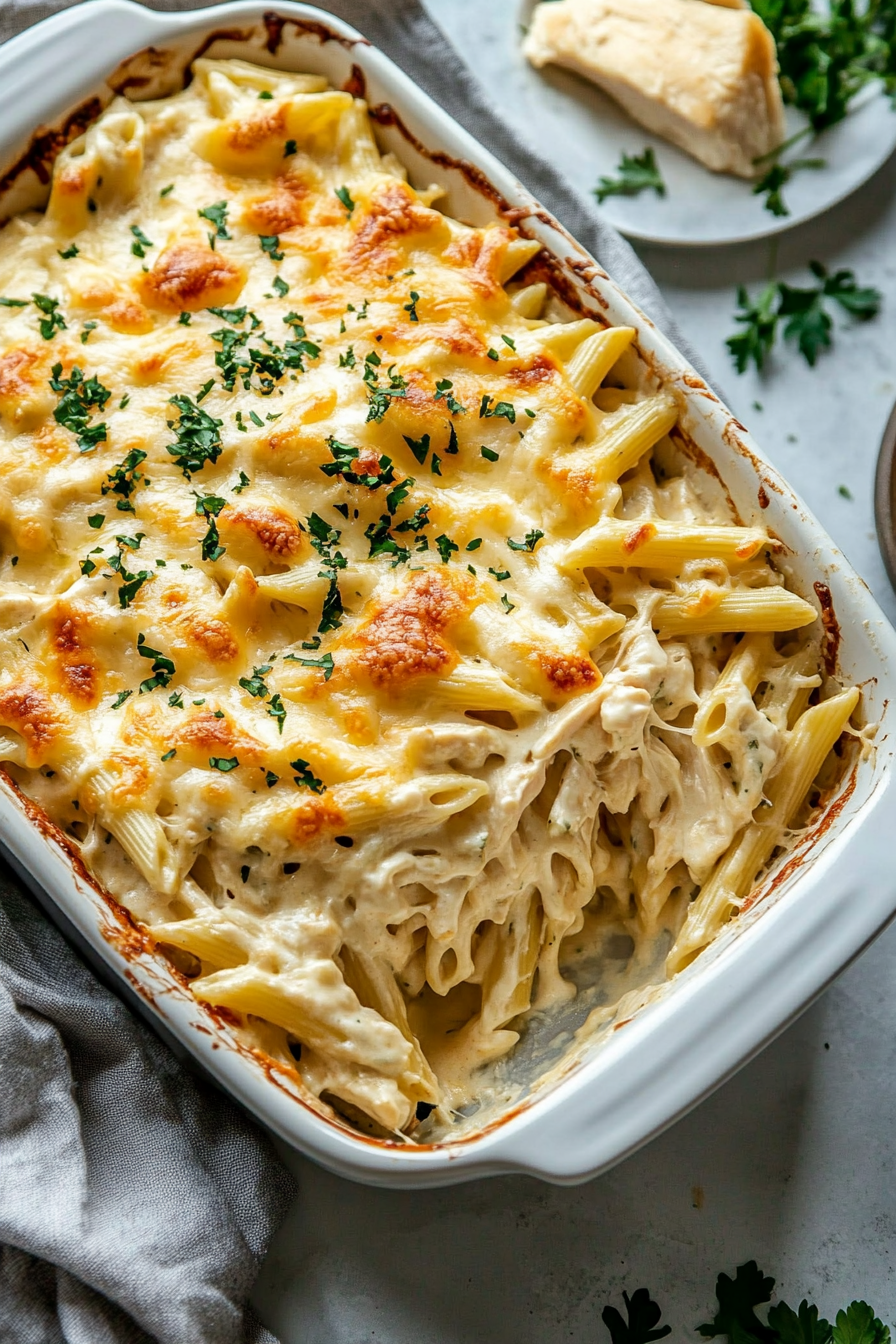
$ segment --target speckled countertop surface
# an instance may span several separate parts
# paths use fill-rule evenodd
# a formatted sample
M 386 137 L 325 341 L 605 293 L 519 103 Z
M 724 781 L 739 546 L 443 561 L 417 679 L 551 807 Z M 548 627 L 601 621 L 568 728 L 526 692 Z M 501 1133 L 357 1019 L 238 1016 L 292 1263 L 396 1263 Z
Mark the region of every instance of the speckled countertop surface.
M 264 1265 L 254 1298 L 259 1313 L 285 1344 L 548 1344 L 608 1342 L 599 1314 L 604 1304 L 643 1284 L 660 1299 L 678 1341 L 690 1336 L 711 1303 L 716 1272 L 755 1257 L 791 1303 L 808 1294 L 829 1314 L 855 1296 L 866 1296 L 891 1323 L 896 1316 L 896 926 L 850 968 L 816 1005 L 747 1068 L 671 1130 L 603 1178 L 573 1189 L 551 1188 L 528 1178 L 506 1177 L 440 1191 L 399 1193 L 363 1189 L 325 1173 L 295 1154 L 283 1153 L 299 1180 L 300 1194 Z M 836 351 L 811 371 L 791 350 L 780 354 L 764 379 L 733 374 L 723 342 L 731 332 L 736 283 L 758 284 L 770 270 L 769 243 L 687 253 L 642 246 L 640 254 L 660 284 L 672 311 L 730 403 L 849 557 L 892 620 L 896 610 L 873 537 L 872 488 L 877 445 L 896 394 L 896 159 L 855 196 L 823 217 L 780 238 L 776 264 L 783 277 L 799 284 L 809 258 L 853 268 L 861 281 L 882 288 L 886 301 L 878 321 L 837 336 Z M 556 134 L 557 93 L 525 68 L 518 55 L 519 0 L 427 0 L 428 6 L 495 98 L 520 113 L 520 129 L 585 191 L 594 185 L 588 146 L 593 127 L 586 109 L 574 109 L 567 137 Z

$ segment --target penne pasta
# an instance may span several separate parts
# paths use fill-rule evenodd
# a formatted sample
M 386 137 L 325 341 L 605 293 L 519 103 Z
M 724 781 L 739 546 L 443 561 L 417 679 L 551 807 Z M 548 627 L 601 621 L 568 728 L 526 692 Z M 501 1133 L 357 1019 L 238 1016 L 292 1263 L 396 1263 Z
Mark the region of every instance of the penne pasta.
M 686 920 L 667 959 L 667 970 L 674 975 L 690 962 L 743 902 L 762 867 L 766 864 L 794 818 L 821 766 L 845 728 L 859 701 L 859 690 L 851 689 L 805 711 L 792 731 L 778 770 L 767 791 L 769 806 L 759 820 L 749 825 L 704 886 L 688 913 Z
M 706 590 L 695 596 L 662 598 L 653 610 L 653 624 L 663 637 L 733 632 L 770 632 L 796 630 L 817 620 L 817 612 L 811 604 L 780 587 L 727 591 Z
M 594 566 L 606 568 L 618 567 L 636 567 L 677 573 L 687 561 L 697 559 L 720 560 L 729 565 L 743 564 L 754 558 L 770 541 L 762 529 L 713 526 L 694 527 L 658 519 L 641 519 L 625 520 L 607 519 L 590 529 L 568 548 L 564 561 L 565 566 L 572 569 Z

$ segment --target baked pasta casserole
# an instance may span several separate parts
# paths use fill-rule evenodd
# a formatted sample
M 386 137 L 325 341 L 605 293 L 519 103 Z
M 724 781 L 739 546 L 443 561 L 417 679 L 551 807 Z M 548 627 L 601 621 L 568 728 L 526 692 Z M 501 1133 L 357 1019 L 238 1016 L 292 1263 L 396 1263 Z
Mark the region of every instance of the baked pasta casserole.
M 116 101 L 56 159 L 46 212 L 15 216 L 0 233 L 0 758 L 10 778 L 78 845 L 89 870 L 157 944 L 201 1002 L 224 1014 L 243 1043 L 293 1070 L 313 1104 L 389 1136 L 414 1138 L 432 1112 L 446 1123 L 477 1094 L 477 1070 L 514 1049 L 530 1015 L 572 998 L 568 958 L 622 927 L 634 947 L 659 946 L 671 976 L 687 965 L 743 905 L 762 869 L 806 818 L 859 697 L 822 676 L 816 607 L 787 588 L 776 539 L 738 521 L 720 485 L 687 454 L 677 397 L 653 377 L 632 344 L 634 331 L 574 315 L 538 277 L 537 245 L 506 226 L 469 227 L 438 210 L 438 189 L 415 190 L 395 157 L 380 154 L 364 102 L 316 77 L 198 58 L 185 91 L 154 102 Z

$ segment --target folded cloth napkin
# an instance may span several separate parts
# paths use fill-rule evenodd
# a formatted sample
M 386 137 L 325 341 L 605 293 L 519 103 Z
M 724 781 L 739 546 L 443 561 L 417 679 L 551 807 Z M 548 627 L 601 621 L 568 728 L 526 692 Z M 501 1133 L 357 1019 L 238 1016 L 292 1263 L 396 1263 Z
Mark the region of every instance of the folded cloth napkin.
M 0 869 L 0 1344 L 272 1344 L 272 1336 L 246 1314 L 245 1303 L 260 1259 L 292 1193 L 292 1183 L 265 1139 L 237 1108 L 197 1079 L 99 983 L 21 890 L 8 870 Z M 456 53 L 416 0 L 330 0 L 329 8 L 368 36 L 512 170 L 591 252 L 653 320 L 679 341 L 659 292 L 627 243 L 546 163 L 528 150 L 495 111 Z M 0 41 L 67 5 L 50 0 L 0 0 Z M 156 0 L 155 9 L 201 8 L 201 1 Z

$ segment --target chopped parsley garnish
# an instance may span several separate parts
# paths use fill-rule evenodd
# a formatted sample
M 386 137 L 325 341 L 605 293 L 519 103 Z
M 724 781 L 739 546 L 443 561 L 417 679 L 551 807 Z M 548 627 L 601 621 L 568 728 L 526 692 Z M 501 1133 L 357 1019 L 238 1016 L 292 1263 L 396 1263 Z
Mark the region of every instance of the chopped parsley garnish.
M 284 661 L 292 661 L 306 667 L 324 671 L 324 680 L 328 682 L 333 673 L 334 665 L 332 654 L 328 653 L 322 655 L 319 659 L 302 657 L 291 653 L 284 656 Z
M 187 326 L 191 324 L 191 313 L 187 311 L 182 311 L 179 316 L 178 322 L 182 325 Z
M 82 344 L 86 344 L 92 331 L 98 327 L 98 322 L 91 320 L 83 323 L 80 335 L 80 340 Z
M 344 353 L 339 354 L 339 367 L 348 368 L 354 368 L 356 364 L 356 360 L 353 347 L 349 346 Z
M 352 198 L 348 188 L 345 185 L 335 190 L 335 194 L 350 216 L 355 208 L 355 203 Z
M 60 258 L 66 260 L 79 256 L 79 250 L 76 244 L 72 243 L 69 247 L 63 250 L 57 250 Z
M 204 517 L 208 524 L 207 531 L 201 542 L 201 553 L 203 561 L 215 562 L 225 554 L 225 548 L 221 545 L 216 521 L 217 517 L 226 504 L 226 500 L 220 496 L 212 495 L 199 496 L 197 493 L 195 510 L 196 514 Z
M 159 195 L 160 198 L 164 198 L 168 196 L 174 189 L 174 183 L 170 183 L 165 187 L 160 190 Z
M 268 90 L 264 90 L 258 93 L 258 100 L 273 100 L 273 93 Z
M 96 570 L 97 566 L 95 562 L 88 557 L 79 562 L 80 571 L 83 576 L 88 576 Z
M 269 789 L 279 782 L 279 776 L 272 771 L 268 770 L 265 774 L 265 781 Z
M 514 340 L 505 334 L 501 334 L 501 339 L 503 343 L 515 352 L 516 348 Z
M 413 515 L 397 526 L 395 530 L 401 533 L 410 531 L 416 533 L 420 531 L 429 524 L 429 504 L 424 504 L 419 506 Z
M 418 323 L 419 319 L 416 306 L 420 298 L 419 293 L 412 290 L 410 293 L 410 302 L 403 306 L 403 311 L 409 312 L 409 320 L 414 323 Z
M 444 450 L 447 455 L 457 455 L 459 452 L 459 444 L 455 428 L 453 422 L 449 424 L 449 440 Z
M 52 340 L 58 330 L 64 330 L 67 326 L 64 318 L 58 310 L 59 306 L 59 301 L 39 293 L 32 293 L 32 300 L 35 305 L 44 316 L 39 323 L 39 329 L 42 337 L 46 340 Z
M 176 444 L 166 446 L 167 452 L 173 457 L 187 479 L 202 469 L 208 462 L 215 463 L 223 450 L 219 432 L 222 421 L 210 416 L 184 394 L 177 394 L 169 400 L 181 414 L 176 429 Z M 169 428 L 175 428 L 170 421 Z
M 479 418 L 506 418 L 512 425 L 516 420 L 516 413 L 512 403 L 501 401 L 492 406 L 493 398 L 487 394 L 483 394 L 479 412 Z
M 275 693 L 271 697 L 269 702 L 266 708 L 266 712 L 277 721 L 279 733 L 282 735 L 284 722 L 286 717 L 286 708 L 283 703 L 279 693 Z
M 50 386 L 54 391 L 63 393 L 54 413 L 55 421 L 76 435 L 80 453 L 90 452 L 107 439 L 107 426 L 105 422 L 90 427 L 89 422 L 92 411 L 104 408 L 111 394 L 94 375 L 86 379 L 80 368 L 75 364 L 68 379 L 62 376 L 62 363 L 53 365 Z
M 273 289 L 279 297 L 285 297 L 289 292 L 289 286 L 279 275 L 274 278 L 273 285 Z
M 207 311 L 220 318 L 229 324 L 236 326 L 241 325 L 245 320 L 249 309 L 245 306 L 235 308 L 209 307 Z
M 214 757 L 209 758 L 209 767 L 224 773 L 228 773 L 235 769 L 239 766 L 239 760 L 236 756 L 230 758 Z
M 153 675 L 142 682 L 139 688 L 140 694 L 152 692 L 156 687 L 166 687 L 175 673 L 175 666 L 172 660 L 161 652 L 152 648 L 146 644 L 144 635 L 139 633 L 137 639 L 137 654 L 152 661 L 151 671 Z
M 393 568 L 398 564 L 406 562 L 410 557 L 408 549 L 395 540 L 391 533 L 392 518 L 387 513 L 380 517 L 379 522 L 370 524 L 365 531 L 365 536 L 369 542 L 369 559 L 373 559 L 381 555 L 391 555 L 393 559 Z
M 532 529 L 526 534 L 525 538 L 522 542 L 518 542 L 508 536 L 507 541 L 507 545 L 511 550 L 519 552 L 533 552 L 538 543 L 545 535 L 540 529 Z
M 29 306 L 29 301 L 6 297 L 0 297 L 0 306 L 11 308 L 23 308 Z
M 436 382 L 435 400 L 445 399 L 448 410 L 452 415 L 465 413 L 466 409 L 453 395 L 453 382 L 448 379 L 442 379 Z
M 361 451 L 359 447 L 341 442 L 331 436 L 327 440 L 327 445 L 334 460 L 330 463 L 322 464 L 320 469 L 328 476 L 340 475 L 347 483 L 362 486 L 374 490 L 384 485 L 391 485 L 395 480 L 394 468 L 390 459 L 385 456 L 379 457 L 377 462 L 378 472 L 357 472 L 350 467 Z
M 296 140 L 292 139 L 288 139 L 285 144 L 284 151 L 284 157 L 290 157 L 296 154 L 298 148 Z
M 395 485 L 393 489 L 389 491 L 386 497 L 386 507 L 389 513 L 394 515 L 400 506 L 404 502 L 416 482 L 413 477 L 407 477 Z M 347 509 L 345 515 L 347 519 Z
M 126 393 L 121 399 L 119 403 L 119 409 L 122 410 L 126 409 L 130 401 L 130 394 Z
M 326 789 L 326 785 L 314 775 L 310 768 L 308 761 L 300 758 L 290 763 L 291 768 L 295 771 L 295 782 L 298 787 L 306 787 L 316 794 L 322 794 Z
M 119 602 L 121 609 L 127 609 L 143 585 L 154 577 L 152 572 L 144 569 L 135 574 L 130 572 L 124 562 L 125 550 L 138 550 L 145 533 L 138 533 L 136 537 L 117 536 L 118 554 L 107 557 L 108 566 L 120 577 L 121 581 L 118 592 Z
M 639 194 L 646 189 L 651 189 L 660 197 L 666 196 L 666 188 L 656 161 L 654 149 L 648 146 L 640 156 L 623 153 L 617 168 L 618 177 L 613 178 L 602 176 L 593 192 L 599 204 L 603 203 L 608 197 L 618 195 L 631 197 Z
M 172 748 L 165 753 L 159 758 L 163 762 L 167 762 L 173 759 L 176 755 L 176 748 Z
M 484 445 L 480 447 L 481 456 L 488 461 L 493 463 L 499 461 L 499 453 L 496 451 L 491 449 Z
M 101 488 L 101 492 L 104 496 L 110 494 L 116 494 L 120 497 L 116 502 L 116 507 L 119 511 L 135 513 L 131 498 L 144 476 L 136 469 L 147 457 L 146 451 L 135 448 L 128 453 L 123 461 L 108 473 L 106 481 Z
M 146 249 L 156 246 L 137 225 L 132 225 L 130 229 L 135 241 L 131 243 L 131 253 L 138 258 L 144 258 L 146 254 Z
M 420 440 L 415 440 L 407 435 L 403 436 L 404 440 L 418 463 L 423 465 L 430 450 L 430 435 L 425 433 Z
M 365 364 L 363 378 L 368 390 L 368 407 L 367 422 L 381 423 L 393 399 L 407 397 L 407 381 L 400 375 L 394 372 L 395 365 L 390 365 L 387 371 L 388 383 L 385 387 L 380 387 L 378 371 L 383 362 L 375 350 L 371 350 L 365 357 Z
M 497 568 L 489 567 L 488 572 L 493 575 L 498 582 L 502 582 L 511 577 L 510 571 L 505 569 L 498 570 Z
M 88 524 L 91 529 L 97 530 L 101 528 L 105 520 L 105 515 L 101 514 L 96 514 L 88 517 Z
M 119 692 L 110 707 L 113 710 L 121 707 L 129 697 L 133 694 L 132 690 L 124 690 Z
M 214 379 L 209 379 L 202 387 L 197 395 L 196 399 L 197 405 L 207 396 L 214 386 Z
M 312 513 L 306 520 L 312 546 L 321 556 L 324 561 L 333 568 L 345 568 L 347 562 L 342 554 L 338 552 L 334 553 L 332 548 L 337 545 L 341 536 L 341 532 L 329 524 L 317 513 Z
M 272 668 L 272 664 L 265 664 L 253 668 L 253 674 L 251 678 L 240 678 L 238 684 L 254 698 L 266 699 L 270 693 L 268 688 L 263 678 Z
M 435 539 L 435 544 L 439 552 L 442 562 L 448 564 L 451 554 L 456 552 L 460 549 L 457 544 L 444 534 L 442 534 Z
M 434 453 L 432 456 L 430 464 L 431 473 L 435 475 L 441 476 L 441 459 Z
M 508 614 L 515 609 L 515 604 L 511 602 L 507 594 L 505 592 L 500 599 L 506 613 Z
M 231 237 L 227 229 L 226 224 L 228 213 L 228 204 L 225 200 L 198 210 L 198 216 L 209 221 L 215 227 L 215 232 L 208 235 L 210 246 L 214 250 L 217 239 L 230 239 Z
M 176 692 L 169 695 L 168 703 L 170 707 L 184 708 L 183 698 L 181 692 Z
M 472 552 L 480 548 L 482 544 L 482 538 L 475 538 L 469 542 L 465 548 L 466 552 Z
M 273 261 L 278 261 L 282 260 L 285 254 L 279 249 L 279 235 L 259 235 L 259 241 L 261 250 L 269 256 Z
M 250 479 L 242 469 L 239 474 L 239 482 L 231 488 L 232 492 L 239 494 L 241 493 L 251 484 Z
M 323 602 L 321 620 L 318 626 L 319 632 L 323 634 L 337 629 L 341 626 L 344 609 L 340 592 L 336 578 L 335 572 L 329 572 L 329 587 Z

